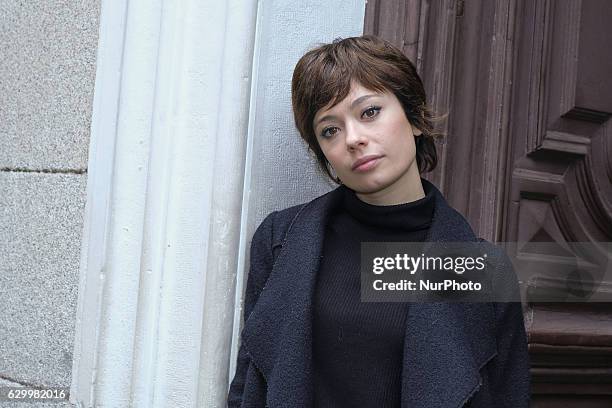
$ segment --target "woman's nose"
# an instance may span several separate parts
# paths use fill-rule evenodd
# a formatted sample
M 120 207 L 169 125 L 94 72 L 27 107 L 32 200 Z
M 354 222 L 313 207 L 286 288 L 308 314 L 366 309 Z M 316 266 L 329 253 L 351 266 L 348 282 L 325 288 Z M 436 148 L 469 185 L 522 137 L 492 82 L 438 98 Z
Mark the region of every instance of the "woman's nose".
M 354 148 L 367 145 L 368 141 L 368 137 L 363 131 L 363 130 L 356 127 L 348 127 L 347 125 L 346 132 L 346 143 L 348 148 Z

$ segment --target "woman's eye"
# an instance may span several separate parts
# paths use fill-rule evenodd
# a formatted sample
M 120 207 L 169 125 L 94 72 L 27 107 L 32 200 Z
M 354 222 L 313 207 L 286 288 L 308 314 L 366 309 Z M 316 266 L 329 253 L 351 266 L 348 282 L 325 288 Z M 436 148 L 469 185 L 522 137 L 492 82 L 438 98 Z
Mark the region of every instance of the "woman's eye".
M 334 135 L 338 132 L 338 128 L 336 127 L 330 127 L 326 128 L 322 131 L 321 136 L 324 138 L 328 138 Z
M 362 117 L 367 118 L 372 118 L 376 116 L 379 112 L 381 108 L 379 107 L 374 106 L 367 109 L 362 113 Z

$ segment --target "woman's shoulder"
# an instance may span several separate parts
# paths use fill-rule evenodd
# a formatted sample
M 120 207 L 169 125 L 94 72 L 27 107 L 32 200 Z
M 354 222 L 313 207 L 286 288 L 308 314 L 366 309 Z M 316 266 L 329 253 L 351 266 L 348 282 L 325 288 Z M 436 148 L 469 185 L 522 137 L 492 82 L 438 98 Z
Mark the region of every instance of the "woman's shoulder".
M 337 199 L 341 193 L 340 191 L 340 187 L 320 195 L 308 201 L 279 210 L 272 211 L 266 218 L 270 218 L 270 222 L 272 222 L 276 229 L 288 229 L 292 223 L 304 209 L 310 206 L 325 206 L 325 203 L 334 197 Z
M 297 204 L 281 210 L 274 211 L 274 221 L 278 223 L 285 223 L 283 224 L 289 223 L 297 216 L 302 209 L 311 202 L 304 202 L 306 203 Z
M 313 206 L 319 209 L 326 208 L 333 198 L 338 196 L 338 189 L 335 189 L 314 198 L 309 201 L 287 207 L 283 209 L 271 211 L 264 219 L 257 229 L 265 231 L 269 234 L 273 245 L 282 242 L 286 234 L 302 212 L 309 207 Z
M 272 246 L 278 245 L 282 242 L 287 231 L 290 227 L 292 223 L 299 213 L 308 203 L 303 203 L 279 210 L 272 211 L 266 215 L 257 228 L 253 237 L 253 240 L 262 240 L 269 241 Z

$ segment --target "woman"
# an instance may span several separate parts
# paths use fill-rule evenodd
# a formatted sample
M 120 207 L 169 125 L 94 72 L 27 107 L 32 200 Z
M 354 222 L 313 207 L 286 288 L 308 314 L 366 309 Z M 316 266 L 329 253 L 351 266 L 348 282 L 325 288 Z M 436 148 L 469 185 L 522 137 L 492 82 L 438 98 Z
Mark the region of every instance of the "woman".
M 230 388 L 228 404 L 233 407 L 527 407 L 529 398 L 529 367 L 521 303 L 385 302 L 361 302 L 359 266 L 361 242 L 418 242 L 479 241 L 464 218 L 449 206 L 439 191 L 419 174 L 433 170 L 437 160 L 431 114 L 427 107 L 423 85 L 413 65 L 397 48 L 372 36 L 340 39 L 307 52 L 296 65 L 292 83 L 292 102 L 297 129 L 314 153 L 322 170 L 341 186 L 311 202 L 269 214 L 255 232 L 251 248 L 251 263 L 245 299 L 245 320 L 235 377 Z M 495 273 L 516 285 L 510 264 L 500 251 L 488 248 L 490 260 L 495 266 Z

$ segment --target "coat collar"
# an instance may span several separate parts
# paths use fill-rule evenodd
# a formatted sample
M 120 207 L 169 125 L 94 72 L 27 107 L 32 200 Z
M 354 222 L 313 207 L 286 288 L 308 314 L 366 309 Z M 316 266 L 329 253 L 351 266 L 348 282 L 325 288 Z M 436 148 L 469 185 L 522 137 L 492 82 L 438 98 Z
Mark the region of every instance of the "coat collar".
M 244 327 L 243 339 L 255 365 L 265 377 L 267 384 L 267 397 L 269 406 L 312 407 L 312 304 L 316 272 L 322 255 L 323 241 L 327 216 L 341 202 L 343 185 L 306 204 L 295 217 L 288 231 L 281 250 L 259 299 Z M 481 384 L 479 369 L 496 354 L 495 341 L 480 335 L 485 330 L 491 330 L 494 323 L 492 305 L 485 303 L 432 303 L 411 303 L 406 323 L 402 386 L 402 407 L 416 408 L 461 406 Z M 466 220 L 449 205 L 435 186 L 422 178 L 424 189 L 434 189 L 435 201 L 433 218 L 426 242 L 476 241 L 476 237 Z

